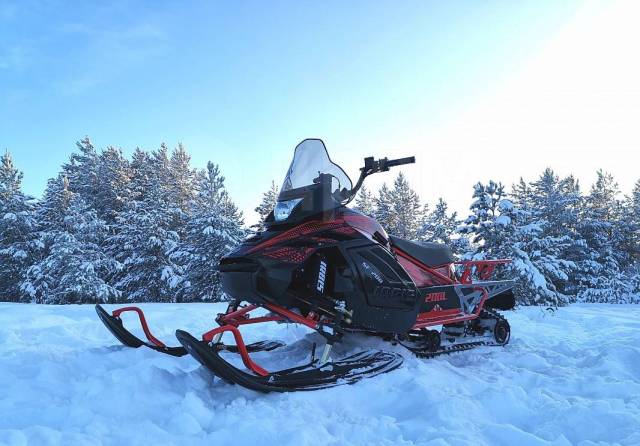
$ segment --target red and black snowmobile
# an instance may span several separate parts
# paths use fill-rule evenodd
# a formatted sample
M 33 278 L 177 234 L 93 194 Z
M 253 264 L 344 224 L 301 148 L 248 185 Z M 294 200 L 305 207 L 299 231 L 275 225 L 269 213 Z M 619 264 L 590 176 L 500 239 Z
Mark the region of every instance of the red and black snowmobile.
M 321 139 L 306 139 L 297 146 L 275 208 L 266 221 L 266 230 L 248 239 L 220 262 L 219 271 L 225 294 L 233 299 L 226 312 L 216 317 L 217 327 L 197 338 L 182 330 L 175 331 L 181 346 L 168 347 L 150 333 L 141 309 L 134 307 L 120 308 L 109 314 L 98 304 L 96 309 L 103 323 L 123 344 L 133 347 L 145 346 L 175 356 L 190 354 L 213 373 L 224 380 L 258 391 L 285 391 L 318 389 L 353 382 L 393 370 L 402 365 L 403 357 L 395 352 L 367 350 L 339 359 L 331 359 L 332 346 L 350 333 L 357 332 L 372 335 L 405 347 L 418 356 L 430 357 L 483 345 L 506 345 L 510 336 L 510 325 L 497 311 L 514 307 L 513 280 L 491 281 L 494 269 L 510 260 L 491 260 L 456 262 L 448 246 L 431 243 L 417 243 L 390 235 L 373 219 L 347 207 L 367 176 L 401 165 L 416 162 L 414 157 L 393 160 L 366 158 L 358 181 L 354 187 L 342 168 L 332 162 Z M 284 322 L 302 324 L 323 336 L 324 348 L 317 358 L 314 345 L 309 363 L 284 370 L 269 371 L 257 364 L 249 354 L 260 351 L 271 351 L 285 346 L 282 342 L 268 341 L 245 344 L 240 329 L 245 324 Z M 148 341 L 142 341 L 124 328 L 120 315 L 127 311 L 136 311 Z M 246 369 L 239 368 L 223 358 L 222 352 L 238 353 Z M 235 344 L 230 346 L 220 341 L 226 332 L 233 336 Z

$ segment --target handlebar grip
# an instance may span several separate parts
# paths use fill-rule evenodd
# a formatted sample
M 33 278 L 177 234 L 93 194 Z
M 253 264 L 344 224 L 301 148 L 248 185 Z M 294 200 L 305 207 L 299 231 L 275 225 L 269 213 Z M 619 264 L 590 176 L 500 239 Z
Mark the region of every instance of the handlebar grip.
M 397 166 L 407 164 L 415 163 L 415 156 L 411 156 L 411 157 L 402 158 L 394 160 L 391 160 L 387 161 L 386 166 L 389 167 Z

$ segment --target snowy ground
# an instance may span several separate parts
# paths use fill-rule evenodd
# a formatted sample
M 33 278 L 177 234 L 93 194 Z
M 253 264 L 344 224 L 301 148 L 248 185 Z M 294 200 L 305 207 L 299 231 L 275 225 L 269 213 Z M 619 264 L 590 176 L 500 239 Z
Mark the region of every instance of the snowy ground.
M 505 348 L 484 348 L 430 360 L 408 357 L 400 370 L 352 385 L 314 392 L 261 395 L 214 379 L 190 357 L 174 358 L 145 349 L 122 348 L 100 323 L 92 306 L 48 306 L 0 304 L 0 445 L 86 444 L 267 445 L 365 445 L 456 444 L 491 445 L 640 444 L 640 306 L 581 305 L 561 309 L 553 315 L 536 308 L 525 308 L 507 314 L 513 328 L 512 342 Z M 197 304 L 179 305 L 143 304 L 156 335 L 172 343 L 174 328 L 185 328 L 194 333 L 203 332 L 218 306 Z M 276 324 L 252 332 L 253 338 L 277 338 L 292 342 L 305 336 L 303 329 Z M 364 342 L 392 348 L 375 339 Z

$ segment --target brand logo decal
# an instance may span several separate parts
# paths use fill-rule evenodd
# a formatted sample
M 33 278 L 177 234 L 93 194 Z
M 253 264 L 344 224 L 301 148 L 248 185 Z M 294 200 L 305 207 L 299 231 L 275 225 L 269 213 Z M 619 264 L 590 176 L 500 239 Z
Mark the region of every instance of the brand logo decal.
M 416 297 L 416 292 L 413 290 L 399 287 L 383 286 L 379 286 L 375 288 L 374 293 L 377 297 L 382 297 L 392 299 L 397 299 L 404 302 L 409 302 L 413 301 Z
M 326 275 L 327 265 L 323 259 L 320 263 L 319 270 L 318 279 L 316 288 L 318 292 L 323 293 L 324 291 Z
M 372 277 L 381 285 L 384 281 L 380 275 L 367 263 L 366 262 L 362 262 L 362 264 L 363 268 L 367 270 Z
M 436 292 L 428 294 L 427 294 L 425 298 L 425 302 L 438 302 L 447 300 L 446 297 L 445 292 Z

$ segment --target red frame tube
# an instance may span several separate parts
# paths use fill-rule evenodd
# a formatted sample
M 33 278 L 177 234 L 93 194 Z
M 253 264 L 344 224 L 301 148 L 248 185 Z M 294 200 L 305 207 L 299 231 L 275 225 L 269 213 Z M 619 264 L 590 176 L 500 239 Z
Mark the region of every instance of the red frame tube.
M 452 284 L 456 282 L 450 277 L 444 275 L 432 268 L 419 261 L 419 260 L 399 249 L 394 248 L 394 252 L 398 255 L 405 258 L 436 278 L 444 282 L 443 284 Z M 438 266 L 443 266 L 442 264 Z
M 230 325 L 225 325 L 214 329 L 202 335 L 202 341 L 211 342 L 216 335 L 229 331 L 233 334 L 240 355 L 246 367 L 261 376 L 266 376 L 270 373 L 254 362 L 250 357 L 241 334 L 237 327 Z
M 148 341 L 161 348 L 166 348 L 165 344 L 153 336 L 149 328 L 147 323 L 143 312 L 140 308 L 132 306 L 133 307 L 125 307 L 117 309 L 112 312 L 112 316 L 120 319 L 120 316 L 122 313 L 131 311 L 137 313 L 143 330 Z

